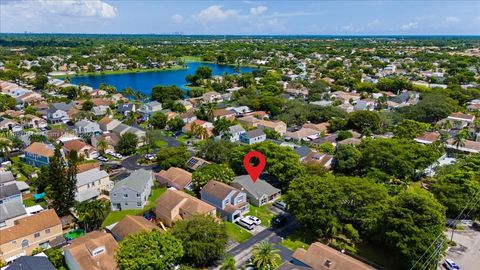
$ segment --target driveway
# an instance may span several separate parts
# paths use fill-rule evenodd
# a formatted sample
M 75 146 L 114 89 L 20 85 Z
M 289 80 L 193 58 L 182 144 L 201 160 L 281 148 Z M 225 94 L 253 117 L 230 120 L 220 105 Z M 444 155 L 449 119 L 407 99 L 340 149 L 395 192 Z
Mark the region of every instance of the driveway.
M 162 139 L 163 140 L 166 142 L 169 147 L 177 147 L 181 146 L 181 142 L 180 142 L 174 138 L 173 137 L 169 137 L 163 136 Z
M 452 259 L 459 265 L 462 270 L 475 270 L 479 269 L 480 261 L 480 232 L 467 227 L 463 230 L 456 230 L 454 234 L 453 240 L 457 245 L 448 249 L 446 253 L 445 258 Z M 446 233 L 447 238 L 450 239 L 451 235 L 451 230 L 448 230 Z M 446 269 L 442 265 L 437 269 Z M 444 260 L 440 261 L 443 263 Z

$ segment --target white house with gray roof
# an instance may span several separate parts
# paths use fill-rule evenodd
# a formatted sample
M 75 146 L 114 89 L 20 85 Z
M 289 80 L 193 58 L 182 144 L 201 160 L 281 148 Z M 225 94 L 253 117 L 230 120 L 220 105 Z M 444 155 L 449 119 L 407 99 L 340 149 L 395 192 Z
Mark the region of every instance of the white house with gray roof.
M 243 175 L 235 178 L 231 185 L 237 189 L 246 193 L 250 203 L 256 206 L 261 206 L 273 202 L 279 198 L 281 194 L 281 190 L 272 186 L 264 180 L 258 178 L 257 181 L 253 182 L 249 175 Z
M 85 119 L 84 119 L 75 123 L 75 129 L 79 135 L 88 134 L 93 135 L 101 133 L 100 125 L 98 123 Z
M 110 198 L 112 210 L 142 209 L 147 203 L 149 197 L 151 193 L 151 189 L 153 185 L 153 172 L 142 169 L 133 172 L 126 178 L 116 183 L 114 187 L 110 192 Z
M 231 135 L 230 137 L 230 141 L 233 142 L 238 142 L 240 139 L 240 135 L 246 132 L 244 128 L 241 125 L 237 124 L 238 125 L 231 126 L 229 127 L 229 131 L 227 132 Z
M 21 200 L 14 200 L 10 201 L 0 204 L 0 229 L 2 229 L 8 227 L 14 226 L 14 221 L 27 215 L 25 208 Z
M 75 199 L 78 202 L 82 202 L 88 200 L 97 198 L 101 194 L 105 191 L 109 191 L 113 188 L 114 184 L 109 178 L 109 174 L 105 171 L 101 170 L 97 167 L 87 171 L 83 172 L 77 174 L 77 179 Z
M 154 114 L 152 113 L 158 112 L 162 110 L 162 104 L 156 101 L 151 101 L 151 102 L 143 104 L 138 111 L 143 116 L 141 117 L 145 120 L 147 120 Z

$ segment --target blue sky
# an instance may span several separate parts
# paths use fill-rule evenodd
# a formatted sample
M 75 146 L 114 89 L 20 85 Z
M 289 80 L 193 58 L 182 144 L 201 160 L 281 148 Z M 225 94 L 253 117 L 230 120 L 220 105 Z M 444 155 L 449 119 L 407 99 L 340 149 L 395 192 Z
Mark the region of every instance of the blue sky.
M 385 35 L 392 34 L 413 35 L 417 34 L 448 35 L 480 34 L 480 1 L 360 1 L 324 1 L 320 0 L 300 1 L 203 1 L 199 0 L 179 1 L 152 0 L 148 1 L 112 0 L 0 0 L 0 32 L 75 33 L 128 33 L 165 34 L 179 32 L 186 34 L 324 34 L 355 35 L 376 34 Z

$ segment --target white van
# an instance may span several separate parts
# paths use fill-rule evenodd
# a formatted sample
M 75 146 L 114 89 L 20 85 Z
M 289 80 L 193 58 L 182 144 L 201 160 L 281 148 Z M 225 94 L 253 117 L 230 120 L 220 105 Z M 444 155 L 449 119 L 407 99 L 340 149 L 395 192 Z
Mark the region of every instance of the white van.
M 246 218 L 243 218 L 239 220 L 238 219 L 237 224 L 238 224 L 246 229 L 251 230 L 254 228 L 255 224 L 253 221 Z

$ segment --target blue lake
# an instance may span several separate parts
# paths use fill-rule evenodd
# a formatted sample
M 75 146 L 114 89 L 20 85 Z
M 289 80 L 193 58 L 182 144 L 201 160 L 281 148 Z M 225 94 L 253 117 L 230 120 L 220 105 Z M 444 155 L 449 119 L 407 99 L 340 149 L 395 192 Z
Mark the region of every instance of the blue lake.
M 234 66 L 220 65 L 211 63 L 195 62 L 187 63 L 187 69 L 167 71 L 143 72 L 117 74 L 99 75 L 71 77 L 71 83 L 78 85 L 82 84 L 97 88 L 98 88 L 101 83 L 114 86 L 120 91 L 128 87 L 130 87 L 147 95 L 150 96 L 152 87 L 156 85 L 175 85 L 182 89 L 186 90 L 185 85 L 186 84 L 185 77 L 190 74 L 194 74 L 196 70 L 199 66 L 207 66 L 211 68 L 213 75 L 222 75 L 225 73 L 237 73 Z M 244 67 L 240 67 L 240 72 L 243 73 L 252 72 L 256 68 Z

